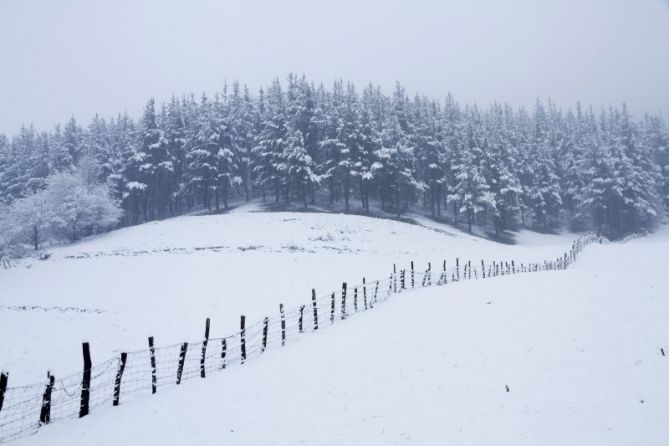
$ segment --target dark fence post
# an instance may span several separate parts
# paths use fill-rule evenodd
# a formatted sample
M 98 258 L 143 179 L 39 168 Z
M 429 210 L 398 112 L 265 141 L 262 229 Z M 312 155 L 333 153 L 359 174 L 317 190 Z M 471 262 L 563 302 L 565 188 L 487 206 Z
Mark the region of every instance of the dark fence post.
M 241 364 L 242 362 L 243 364 L 246 359 L 246 354 L 245 323 L 245 317 L 243 314 L 240 319 L 240 328 L 241 350 Z
M 346 317 L 346 300 L 347 284 L 345 281 L 342 285 L 342 302 L 341 315 L 341 319 L 345 319 Z
M 0 412 L 2 409 L 5 397 L 7 387 L 8 383 L 8 373 L 0 373 Z
M 471 280 L 471 260 L 469 260 L 467 264 L 468 277 L 468 280 Z
M 265 316 L 264 320 L 262 336 L 262 347 L 261 351 L 264 352 L 267 346 L 268 329 L 269 323 L 269 318 Z
M 157 390 L 157 376 L 156 363 L 155 354 L 154 339 L 151 335 L 148 339 L 150 355 L 150 361 L 152 372 L 152 394 L 155 394 Z
M 358 291 L 357 287 L 354 287 L 354 312 L 358 312 Z
M 221 360 L 222 364 L 221 368 L 224 369 L 226 368 L 226 364 L 225 361 L 227 353 L 227 342 L 226 338 L 223 338 L 221 342 Z
M 317 305 L 316 294 L 315 289 L 312 289 L 312 300 L 313 314 L 314 330 L 318 330 L 318 314 Z
M 485 266 L 483 258 L 481 261 L 482 274 L 482 278 L 483 278 L 487 277 L 485 275 Z
M 91 363 L 90 348 L 89 343 L 86 342 L 82 344 L 84 367 L 82 382 L 81 399 L 79 417 L 83 417 L 89 414 L 90 391 L 91 373 L 92 361 Z
M 185 358 L 187 353 L 188 343 L 184 342 L 181 346 L 178 365 L 177 373 L 177 377 L 176 384 L 178 385 L 181 383 L 183 370 L 185 362 Z
M 397 293 L 397 279 L 396 268 L 396 264 L 393 264 L 393 292 Z
M 362 281 L 363 285 L 363 295 L 364 307 L 366 311 L 368 308 L 367 296 L 366 287 L 366 279 L 363 277 Z
M 400 288 L 401 290 L 405 290 L 406 289 L 405 282 L 405 271 L 403 268 L 400 272 Z
M 411 284 L 412 290 L 414 287 L 414 263 L 412 260 L 410 265 L 411 269 Z
M 379 283 L 378 279 L 376 282 L 374 294 L 373 301 L 374 299 L 374 303 L 377 303 L 378 301 L 378 297 L 377 299 L 378 293 Z
M 460 279 L 459 262 L 459 258 L 456 258 L 456 278 L 458 282 Z
M 331 296 L 331 308 L 330 317 L 331 323 L 334 323 L 335 315 L 335 293 L 333 292 Z
M 299 309 L 299 313 L 298 326 L 299 333 L 303 333 L 303 317 L 304 313 L 305 305 L 301 305 Z
M 284 306 L 281 302 L 280 305 L 280 310 L 281 324 L 281 328 L 282 346 L 286 345 L 285 344 L 286 338 L 286 324 L 284 310 Z
M 127 359 L 127 353 L 121 353 L 119 366 L 115 380 L 113 399 L 113 406 L 119 406 L 121 384 L 122 378 L 124 371 Z
M 210 330 L 210 318 L 207 318 L 206 320 L 204 340 L 202 346 L 202 351 L 200 363 L 200 372 L 201 378 L 205 378 L 206 374 L 205 366 L 206 356 L 206 351 L 208 343 Z
M 47 424 L 50 422 L 51 408 L 51 402 L 52 392 L 54 384 L 55 378 L 49 373 L 47 373 L 48 382 L 46 386 L 42 401 L 42 405 L 40 413 L 40 424 Z

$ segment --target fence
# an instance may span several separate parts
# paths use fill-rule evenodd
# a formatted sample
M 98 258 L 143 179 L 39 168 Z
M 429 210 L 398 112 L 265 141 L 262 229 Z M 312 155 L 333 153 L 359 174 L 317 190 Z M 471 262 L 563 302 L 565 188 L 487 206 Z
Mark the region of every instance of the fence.
M 153 337 L 148 338 L 148 350 L 121 353 L 118 357 L 93 366 L 90 361 L 89 343 L 83 343 L 84 372 L 57 379 L 48 373 L 44 383 L 18 387 L 8 387 L 9 373 L 0 373 L 0 443 L 23 437 L 37 431 L 41 425 L 67 418 L 83 417 L 94 411 L 110 405 L 117 406 L 128 394 L 155 393 L 166 387 L 179 385 L 185 380 L 198 377 L 204 378 L 212 373 L 247 362 L 261 355 L 266 349 L 283 346 L 305 333 L 324 329 L 359 312 L 370 310 L 394 294 L 431 286 L 443 286 L 454 282 L 530 272 L 565 269 L 575 261 L 579 253 L 589 244 L 596 242 L 602 243 L 606 240 L 593 234 L 576 239 L 568 253 L 554 259 L 536 263 L 518 263 L 514 261 L 499 261 L 474 263 L 457 259 L 454 266 L 447 270 L 445 260 L 438 271 L 430 263 L 425 271 L 416 271 L 413 261 L 407 269 L 398 270 L 394 265 L 392 274 L 381 280 L 368 281 L 363 278 L 361 284 L 350 286 L 343 282 L 342 289 L 317 298 L 313 289 L 310 302 L 287 311 L 281 303 L 278 314 L 246 327 L 246 318 L 241 315 L 239 332 L 223 338 L 209 338 L 210 319 L 206 319 L 204 340 L 156 348 Z

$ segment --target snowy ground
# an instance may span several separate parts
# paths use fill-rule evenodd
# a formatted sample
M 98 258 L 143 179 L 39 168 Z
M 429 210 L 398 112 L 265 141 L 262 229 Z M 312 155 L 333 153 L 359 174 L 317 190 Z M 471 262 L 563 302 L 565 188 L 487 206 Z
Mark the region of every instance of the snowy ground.
M 335 214 L 309 213 L 260 213 L 248 206 L 228 215 L 184 217 L 123 229 L 70 246 L 51 250 L 52 257 L 45 261 L 24 260 L 15 268 L 0 272 L 0 369 L 10 371 L 12 386 L 43 381 L 48 369 L 57 377 L 81 370 L 81 341 L 90 341 L 94 363 L 102 362 L 120 352 L 147 348 L 147 336 L 155 336 L 157 345 L 167 345 L 202 338 L 205 318 L 212 319 L 212 337 L 225 336 L 237 330 L 241 313 L 247 315 L 249 323 L 260 321 L 264 316 L 277 314 L 279 302 L 290 308 L 309 302 L 312 287 L 322 296 L 339 288 L 342 282 L 359 283 L 364 275 L 368 280 L 388 277 L 394 263 L 406 268 L 412 259 L 422 272 L 430 261 L 436 270 L 445 259 L 453 267 L 457 255 L 463 260 L 539 260 L 556 257 L 567 250 L 573 237 L 535 236 L 545 241 L 531 246 L 507 246 L 474 237 L 426 219 L 420 221 L 421 226 L 381 219 Z
M 661 356 L 661 347 L 669 354 L 669 299 L 669 278 L 666 273 L 669 237 L 662 234 L 622 244 L 589 246 L 570 270 L 517 275 L 462 283 L 393 296 L 392 300 L 316 334 L 305 334 L 295 343 L 270 350 L 253 362 L 155 395 L 130 398 L 119 408 L 109 408 L 84 419 L 59 422 L 41 429 L 37 435 L 18 441 L 16 445 L 158 444 L 164 446 L 191 444 L 280 445 L 319 444 L 598 445 L 669 445 L 665 419 L 669 411 L 669 356 Z M 464 249 L 477 255 L 540 255 L 558 247 L 503 247 L 457 234 L 453 237 L 384 221 L 369 222 L 371 232 L 351 231 L 345 236 L 364 251 L 347 256 L 276 252 L 250 253 L 277 263 L 283 273 L 316 262 L 322 269 L 332 260 L 335 272 L 352 274 L 369 260 L 386 260 L 378 272 L 384 272 L 391 259 L 425 252 L 425 258 Z M 301 218 L 299 229 L 275 229 L 275 241 L 255 241 L 276 248 L 289 237 L 309 251 L 317 247 L 307 241 L 324 216 L 286 215 L 244 216 L 247 231 L 264 224 L 282 228 L 282 219 Z M 59 253 L 113 249 L 117 234 Z M 114 258 L 120 279 L 146 258 L 165 259 L 148 256 Z M 103 257 L 82 262 L 61 260 L 34 266 L 31 272 L 109 260 Z M 128 230 L 128 236 L 139 230 L 153 235 L 156 245 L 178 221 L 161 224 L 153 233 L 150 226 Z M 207 263 L 232 254 L 227 252 L 164 257 Z M 330 217 L 338 228 L 366 227 L 348 217 Z M 270 282 L 263 290 L 286 297 L 289 289 Z M 201 237 L 218 218 L 204 219 L 194 237 Z M 246 297 L 258 313 L 264 308 L 260 296 Z M 383 244 L 383 232 L 394 231 L 401 236 Z M 229 269 L 244 256 L 235 252 L 233 260 L 224 264 Z M 260 280 L 245 282 L 261 292 Z M 128 316 L 118 301 L 115 314 Z M 203 296 L 205 284 L 192 286 Z M 150 311 L 150 305 L 140 304 L 141 312 Z M 192 305 L 206 301 L 193 298 Z M 325 275 L 317 277 L 328 285 Z M 277 301 L 265 295 L 272 305 Z

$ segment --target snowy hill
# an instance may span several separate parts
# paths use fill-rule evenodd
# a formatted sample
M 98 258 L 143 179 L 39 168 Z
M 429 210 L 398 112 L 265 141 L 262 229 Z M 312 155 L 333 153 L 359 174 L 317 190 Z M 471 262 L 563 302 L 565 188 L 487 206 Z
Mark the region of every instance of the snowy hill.
M 159 346 L 202 337 L 204 318 L 212 318 L 212 336 L 224 336 L 238 329 L 240 315 L 245 314 L 251 323 L 277 313 L 280 302 L 291 308 L 308 302 L 314 287 L 319 295 L 339 289 L 343 281 L 358 283 L 362 278 L 375 279 L 388 277 L 394 264 L 406 268 L 412 259 L 422 272 L 430 261 L 437 268 L 445 259 L 450 268 L 458 255 L 463 260 L 541 260 L 558 256 L 569 247 L 571 237 L 545 236 L 548 244 L 541 246 L 507 246 L 474 237 L 434 222 L 427 227 L 381 219 L 335 214 L 241 212 L 226 215 L 182 217 L 123 229 L 51 251 L 52 257 L 45 261 L 27 260 L 8 270 L 0 270 L 0 338 L 13 340 L 0 346 L 0 368 L 11 372 L 13 385 L 42 381 L 48 369 L 58 377 L 81 369 L 81 341 L 90 341 L 94 362 L 105 360 L 119 352 L 146 348 L 147 336 L 154 335 Z
M 669 237 L 661 234 L 623 244 L 590 246 L 569 270 L 499 277 L 400 294 L 384 305 L 282 347 L 271 347 L 260 359 L 152 396 L 129 397 L 120 408 L 103 409 L 84 419 L 60 421 L 15 444 L 237 444 L 528 444 L 663 444 L 664 415 L 669 409 L 669 386 L 665 385 L 669 361 L 659 350 L 669 351 L 669 329 L 663 319 L 669 309 L 669 281 L 664 274 Z M 290 307 L 308 303 L 312 286 L 325 295 L 343 282 L 387 277 L 395 263 L 404 268 L 414 259 L 418 270 L 459 259 L 536 261 L 559 256 L 570 248 L 566 237 L 521 234 L 522 245 L 500 245 L 431 223 L 430 227 L 344 215 L 239 213 L 220 216 L 186 217 L 126 229 L 54 251 L 50 260 L 28 262 L 1 273 L 0 337 L 17 341 L 1 347 L 2 368 L 11 371 L 12 385 L 40 380 L 47 367 L 58 376 L 80 369 L 80 341 L 90 340 L 95 363 L 122 351 L 146 348 L 146 336 L 155 335 L 159 346 L 202 337 L 204 317 L 212 317 L 212 338 L 236 331 L 241 313 L 254 322 L 277 314 L 280 301 Z M 42 309 L 16 311 L 21 305 L 41 305 Z

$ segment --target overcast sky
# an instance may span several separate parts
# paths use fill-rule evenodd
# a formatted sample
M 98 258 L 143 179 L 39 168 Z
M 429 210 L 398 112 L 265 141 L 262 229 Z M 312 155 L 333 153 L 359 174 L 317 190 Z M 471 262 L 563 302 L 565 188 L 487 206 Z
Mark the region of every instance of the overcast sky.
M 42 130 L 73 116 L 87 124 L 96 111 L 105 117 L 125 110 L 137 118 L 147 98 L 168 99 L 171 94 L 214 92 L 227 80 L 239 79 L 254 89 L 290 72 L 305 73 L 310 79 L 328 84 L 339 77 L 361 84 L 373 81 L 388 91 L 397 79 L 411 92 L 441 98 L 450 91 L 461 101 L 485 104 L 495 100 L 531 106 L 536 97 L 553 98 L 560 106 L 571 107 L 577 99 L 597 107 L 627 101 L 633 113 L 660 112 L 669 116 L 669 2 L 665 0 L 285 0 L 250 1 L 88 0 L 0 0 L 0 132 L 14 134 L 22 123 L 33 123 Z

